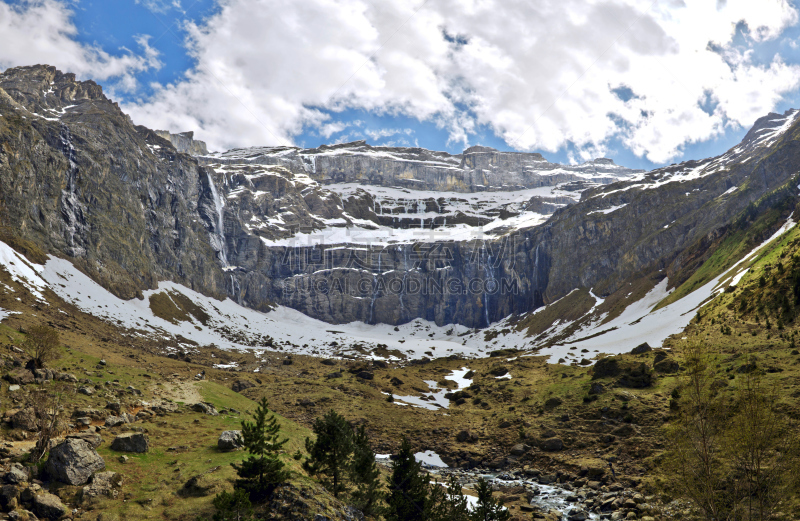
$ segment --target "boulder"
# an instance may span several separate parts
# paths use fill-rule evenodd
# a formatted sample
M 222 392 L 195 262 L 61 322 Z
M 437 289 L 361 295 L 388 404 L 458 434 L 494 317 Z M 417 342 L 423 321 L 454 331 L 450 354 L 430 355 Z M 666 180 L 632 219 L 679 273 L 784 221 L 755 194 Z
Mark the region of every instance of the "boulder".
M 646 342 L 645 342 L 633 348 L 630 353 L 635 355 L 642 354 L 649 352 L 652 350 L 648 343 Z
M 5 485 L 0 488 L 0 508 L 4 511 L 10 511 L 15 509 L 18 504 L 18 500 L 20 493 L 19 488 L 15 485 Z
M 515 445 L 511 448 L 510 453 L 514 456 L 521 456 L 531 448 L 528 445 L 521 443 Z
M 356 377 L 361 379 L 368 380 L 373 380 L 374 376 L 375 375 L 371 372 L 367 371 L 361 371 L 356 374 Z
M 118 426 L 123 424 L 128 423 L 126 418 L 122 416 L 108 416 L 105 421 L 105 427 L 110 428 Z
M 237 450 L 243 447 L 243 441 L 241 437 L 241 430 L 230 430 L 222 432 L 218 439 L 218 449 L 225 452 Z
M 465 442 L 469 442 L 471 443 L 477 441 L 478 437 L 467 430 L 461 430 L 456 436 L 456 440 L 463 443 Z
M 67 439 L 52 449 L 45 465 L 45 472 L 53 479 L 71 485 L 84 485 L 94 472 L 105 469 L 105 463 L 95 450 L 87 441 L 80 439 Z
M 552 409 L 559 406 L 563 403 L 563 399 L 556 397 L 551 397 L 545 401 L 544 406 L 547 409 Z
M 93 395 L 95 391 L 93 387 L 89 386 L 82 386 L 76 391 L 80 394 L 86 395 L 87 396 L 91 396 Z
M 673 359 L 667 357 L 654 364 L 653 368 L 656 372 L 663 373 L 677 373 L 680 369 L 680 364 Z
M 608 377 L 613 377 L 619 375 L 621 371 L 618 360 L 613 357 L 606 357 L 601 359 L 594 365 L 593 372 L 593 379 L 596 379 Z
M 201 402 L 190 405 L 191 409 L 194 411 L 215 416 L 220 415 L 213 405 L 202 402 Z
M 19 484 L 27 482 L 29 480 L 29 476 L 27 472 L 17 467 L 12 467 L 4 476 L 5 483 L 10 484 Z
M 255 387 L 255 384 L 247 380 L 240 380 L 233 381 L 231 388 L 234 392 L 240 392 L 250 388 Z
M 591 383 L 588 393 L 590 395 L 597 395 L 602 394 L 605 390 L 604 386 L 597 382 L 593 382 L 595 383 Z
M 34 374 L 30 370 L 21 368 L 16 368 L 9 372 L 4 378 L 11 384 L 24 385 L 34 383 L 35 379 Z
M 640 363 L 626 370 L 622 377 L 617 381 L 620 386 L 631 388 L 643 388 L 650 387 L 653 382 L 653 376 L 646 364 Z
M 126 433 L 117 436 L 113 441 L 110 448 L 115 451 L 123 452 L 142 453 L 148 452 L 149 448 L 148 438 L 143 433 Z
M 541 445 L 541 449 L 545 451 L 552 452 L 563 450 L 564 446 L 563 441 L 559 438 L 550 438 L 542 441 Z
M 105 408 L 111 410 L 115 415 L 119 415 L 121 413 L 122 407 L 121 409 L 121 404 L 118 402 L 108 402 Z
M 34 432 L 38 431 L 38 424 L 36 418 L 34 409 L 30 407 L 17 411 L 11 418 L 13 428 Z
M 93 475 L 90 483 L 82 488 L 82 496 L 83 500 L 95 498 L 99 496 L 103 496 L 111 498 L 116 498 L 123 481 L 123 477 L 115 472 L 108 471 L 104 472 L 98 472 Z
M 103 440 L 100 434 L 95 432 L 90 432 L 86 431 L 81 433 L 68 435 L 66 439 L 80 439 L 85 441 L 89 443 L 92 448 L 96 449 L 102 444 Z
M 58 496 L 46 492 L 42 492 L 34 496 L 33 501 L 33 511 L 38 517 L 46 519 L 51 519 L 55 520 L 60 519 L 70 512 L 68 509 L 61 501 Z

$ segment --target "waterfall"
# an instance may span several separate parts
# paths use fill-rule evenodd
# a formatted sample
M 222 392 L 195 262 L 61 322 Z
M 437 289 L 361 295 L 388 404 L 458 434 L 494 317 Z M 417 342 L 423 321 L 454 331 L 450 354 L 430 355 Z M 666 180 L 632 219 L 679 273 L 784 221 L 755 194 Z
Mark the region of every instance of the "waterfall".
M 72 143 L 70 131 L 66 126 L 62 125 L 60 136 L 62 147 L 62 151 L 68 160 L 69 167 L 67 173 L 67 180 L 65 189 L 62 192 L 61 200 L 62 204 L 61 213 L 66 225 L 65 229 L 67 242 L 70 247 L 70 255 L 77 257 L 85 255 L 85 248 L 76 243 L 76 234 L 80 240 L 80 232 L 79 228 L 82 228 L 83 214 L 79 199 L 77 195 L 77 188 L 76 184 L 78 171 L 78 167 L 76 163 L 76 152 Z
M 370 314 L 369 323 L 374 325 L 374 304 L 376 299 L 379 286 L 377 277 L 381 274 L 381 256 L 383 249 L 379 251 L 378 260 L 378 267 L 377 274 L 373 274 L 373 289 L 370 307 Z
M 224 231 L 224 220 L 223 216 L 224 202 L 219 195 L 209 172 L 207 175 L 210 188 L 214 202 L 217 215 L 217 221 L 212 239 L 212 245 L 218 252 L 224 268 L 228 266 L 228 262 L 226 252 L 226 243 Z
M 483 293 L 484 311 L 484 315 L 486 322 L 487 328 L 491 323 L 489 318 L 488 309 L 488 295 L 486 281 L 490 280 L 494 281 L 495 279 L 493 269 L 491 265 L 492 259 L 491 255 L 488 254 L 486 249 L 485 240 L 482 248 L 487 260 L 484 264 L 484 278 L 485 284 Z

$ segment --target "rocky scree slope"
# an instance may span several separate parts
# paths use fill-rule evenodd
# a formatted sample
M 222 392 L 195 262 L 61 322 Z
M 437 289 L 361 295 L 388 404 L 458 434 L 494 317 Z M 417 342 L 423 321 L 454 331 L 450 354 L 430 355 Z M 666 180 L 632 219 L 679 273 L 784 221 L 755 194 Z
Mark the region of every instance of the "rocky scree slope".
M 293 148 L 246 149 L 194 158 L 176 151 L 172 143 L 146 128 L 133 125 L 93 82 L 81 82 L 48 66 L 9 69 L 0 76 L 0 173 L 7 225 L 48 252 L 71 257 L 79 268 L 121 297 L 130 298 L 166 278 L 206 294 L 231 297 L 240 304 L 262 310 L 279 303 L 328 322 L 405 323 L 415 318 L 482 328 L 504 317 L 527 313 L 582 287 L 601 297 L 614 294 L 630 277 L 680 272 L 690 248 L 719 232 L 746 207 L 795 176 L 797 160 L 796 111 L 761 118 L 739 146 L 719 157 L 636 174 L 601 161 L 577 167 L 547 167 L 536 154 L 508 154 L 481 148 L 468 149 L 461 157 L 417 149 L 375 149 L 360 143 L 303 151 Z M 456 198 L 416 197 L 375 191 L 402 184 L 456 191 L 539 186 L 546 183 L 547 202 L 530 198 L 512 208 L 501 198 L 474 211 Z M 554 213 L 484 233 L 492 224 L 534 209 Z M 396 240 L 383 237 L 386 228 L 413 232 Z M 465 181 L 464 173 L 481 170 L 481 179 Z M 470 227 L 466 236 L 452 232 L 461 225 Z M 340 182 L 372 183 L 345 189 Z M 445 224 L 443 214 L 462 222 Z M 355 238 L 354 230 L 376 233 Z M 418 232 L 410 228 L 415 219 L 421 223 Z M 340 231 L 335 241 L 325 234 Z

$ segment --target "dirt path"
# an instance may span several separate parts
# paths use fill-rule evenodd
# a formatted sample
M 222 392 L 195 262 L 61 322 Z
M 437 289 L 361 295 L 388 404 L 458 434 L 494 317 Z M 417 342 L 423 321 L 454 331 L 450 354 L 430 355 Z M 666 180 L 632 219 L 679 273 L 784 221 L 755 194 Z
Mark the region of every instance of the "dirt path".
M 203 400 L 198 386 L 199 382 L 191 380 L 176 380 L 163 381 L 163 385 L 154 385 L 149 388 L 154 397 L 190 404 L 200 402 Z

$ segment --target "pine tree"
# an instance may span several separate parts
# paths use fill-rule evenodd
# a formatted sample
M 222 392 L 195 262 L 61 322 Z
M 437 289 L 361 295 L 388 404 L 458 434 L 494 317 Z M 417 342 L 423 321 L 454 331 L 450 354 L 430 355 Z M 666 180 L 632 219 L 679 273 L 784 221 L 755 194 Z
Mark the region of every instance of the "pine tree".
M 350 478 L 356 487 L 352 494 L 352 500 L 354 505 L 367 515 L 373 515 L 379 502 L 383 495 L 380 490 L 379 470 L 375 461 L 375 455 L 370 446 L 365 429 L 362 425 L 353 434 L 353 456 L 350 468 Z
M 235 483 L 235 488 L 245 490 L 253 501 L 262 501 L 268 497 L 276 486 L 288 480 L 288 473 L 284 468 L 284 464 L 279 458 L 278 453 L 289 439 L 280 440 L 279 434 L 280 426 L 274 415 L 270 414 L 266 398 L 262 398 L 256 410 L 254 422 L 242 421 L 242 439 L 244 448 L 250 453 L 249 457 L 240 464 L 232 464 L 240 477 Z
M 503 504 L 493 498 L 491 487 L 486 479 L 480 478 L 475 489 L 478 496 L 476 508 L 471 515 L 471 521 L 508 521 L 511 516 L 510 512 L 501 505 Z
M 254 512 L 246 491 L 239 489 L 235 489 L 233 493 L 223 492 L 217 495 L 212 502 L 217 511 L 213 516 L 212 521 L 249 521 L 253 519 Z
M 347 487 L 344 479 L 348 470 L 349 460 L 353 450 L 353 429 L 344 417 L 334 411 L 330 411 L 322 418 L 317 418 L 311 428 L 317 437 L 313 442 L 307 437 L 305 443 L 306 449 L 309 453 L 309 459 L 303 463 L 304 469 L 312 475 L 319 475 L 327 488 L 338 498 L 341 493 L 346 491 Z
M 389 492 L 387 498 L 387 506 L 384 513 L 386 521 L 416 521 L 424 518 L 428 508 L 428 481 L 427 476 L 421 473 L 421 464 L 416 461 L 412 452 L 411 445 L 404 436 L 396 459 L 392 463 L 392 473 L 388 481 Z
M 470 516 L 467 499 L 463 493 L 462 488 L 455 476 L 451 475 L 446 488 L 438 484 L 432 484 L 429 493 L 428 505 L 425 519 L 428 521 L 470 521 Z

